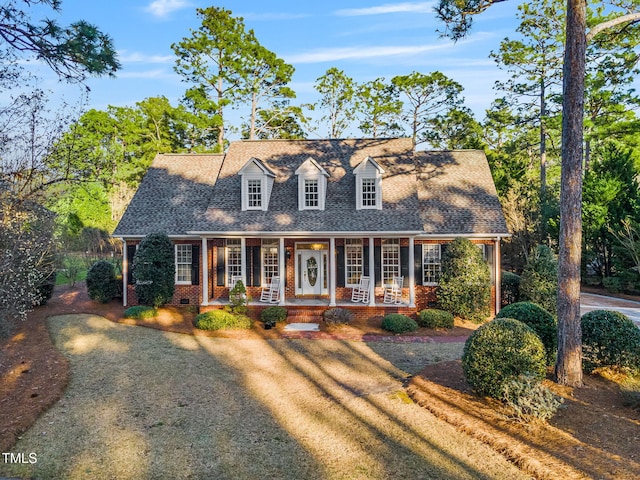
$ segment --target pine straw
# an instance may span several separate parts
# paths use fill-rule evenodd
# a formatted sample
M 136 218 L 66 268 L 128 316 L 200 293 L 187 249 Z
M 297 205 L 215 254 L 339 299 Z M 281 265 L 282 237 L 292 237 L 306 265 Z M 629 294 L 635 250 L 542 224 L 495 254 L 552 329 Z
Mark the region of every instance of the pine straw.
M 247 339 L 241 340 L 191 336 L 117 324 L 93 315 L 72 315 L 50 318 L 49 324 L 55 343 L 71 364 L 71 379 L 63 396 L 11 449 L 15 452 L 35 452 L 39 461 L 32 465 L 0 465 L 0 474 L 26 477 L 79 479 L 84 478 L 319 478 L 361 479 L 406 478 L 527 478 L 516 468 L 486 446 L 462 434 L 411 401 L 402 388 L 408 374 L 391 363 L 404 361 L 400 352 L 406 345 L 366 344 L 361 342 Z M 460 355 L 460 344 L 412 344 L 406 355 L 416 360 L 402 364 L 408 369 Z

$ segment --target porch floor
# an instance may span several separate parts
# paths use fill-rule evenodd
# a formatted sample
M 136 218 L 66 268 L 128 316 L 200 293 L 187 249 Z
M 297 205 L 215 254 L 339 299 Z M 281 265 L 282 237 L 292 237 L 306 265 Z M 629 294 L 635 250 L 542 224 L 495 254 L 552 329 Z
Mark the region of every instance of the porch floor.
M 285 298 L 285 307 L 329 307 L 329 298 L 294 298 Z M 375 307 L 400 308 L 409 308 L 409 304 L 408 299 L 396 304 L 383 303 L 382 299 L 376 299 Z M 356 302 L 352 302 L 348 300 L 336 300 L 336 307 L 369 307 L 368 303 Z M 229 298 L 209 299 L 208 306 L 222 306 L 229 305 Z M 279 305 L 279 303 L 260 302 L 259 300 L 251 300 L 248 305 L 251 306 L 261 306 L 265 307 L 275 305 Z

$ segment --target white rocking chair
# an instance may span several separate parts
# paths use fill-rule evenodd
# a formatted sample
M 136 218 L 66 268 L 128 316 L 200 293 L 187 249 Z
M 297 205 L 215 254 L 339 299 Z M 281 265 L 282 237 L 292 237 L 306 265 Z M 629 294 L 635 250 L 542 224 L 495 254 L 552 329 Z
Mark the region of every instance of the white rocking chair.
M 402 289 L 404 277 L 402 276 L 394 276 L 391 284 L 385 285 L 384 290 L 383 303 L 390 304 L 397 304 L 401 303 L 402 293 Z
M 361 276 L 360 280 L 358 285 L 352 289 L 352 302 L 360 302 L 367 303 L 369 302 L 370 288 L 370 276 Z
M 275 303 L 279 302 L 280 290 L 280 276 L 273 276 L 270 280 L 269 286 L 262 289 L 261 293 L 260 302 Z

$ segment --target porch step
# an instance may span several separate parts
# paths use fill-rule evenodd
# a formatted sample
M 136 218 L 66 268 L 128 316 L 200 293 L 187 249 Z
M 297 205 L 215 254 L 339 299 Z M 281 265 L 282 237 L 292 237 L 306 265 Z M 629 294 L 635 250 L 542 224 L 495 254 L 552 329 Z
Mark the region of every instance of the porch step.
M 287 322 L 290 323 L 319 323 L 323 321 L 322 313 L 325 309 L 315 309 L 312 308 L 308 309 L 288 309 Z

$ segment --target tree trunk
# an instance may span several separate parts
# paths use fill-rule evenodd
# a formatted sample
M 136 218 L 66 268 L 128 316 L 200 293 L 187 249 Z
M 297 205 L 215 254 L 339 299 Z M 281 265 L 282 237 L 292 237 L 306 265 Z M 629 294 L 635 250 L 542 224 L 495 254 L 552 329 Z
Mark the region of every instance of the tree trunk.
M 567 0 L 566 41 L 563 74 L 562 168 L 561 178 L 559 255 L 558 270 L 558 354 L 555 369 L 555 376 L 558 383 L 569 386 L 582 386 L 580 305 L 580 275 L 582 228 L 581 206 L 582 202 L 582 177 L 584 90 L 586 39 L 586 0 Z

